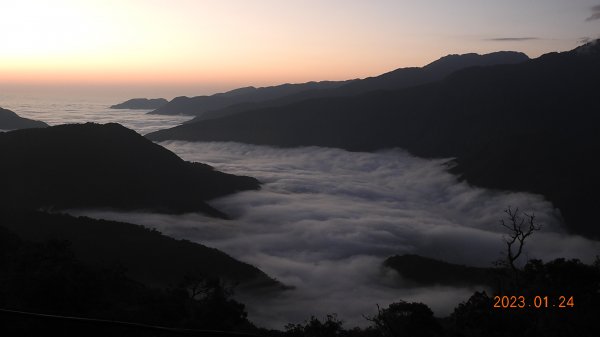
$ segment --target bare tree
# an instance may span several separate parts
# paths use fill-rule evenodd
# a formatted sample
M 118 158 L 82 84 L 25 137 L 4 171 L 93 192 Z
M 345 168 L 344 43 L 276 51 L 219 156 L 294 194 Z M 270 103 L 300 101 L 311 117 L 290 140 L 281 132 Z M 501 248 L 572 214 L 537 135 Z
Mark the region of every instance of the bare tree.
M 180 284 L 181 288 L 186 290 L 190 299 L 195 300 L 202 300 L 213 297 L 218 297 L 226 299 L 233 295 L 234 284 L 230 284 L 218 277 L 209 277 L 200 272 L 190 273 L 185 275 L 183 280 Z
M 507 257 L 506 261 L 513 271 L 517 271 L 518 270 L 514 262 L 521 256 L 525 242 L 525 240 L 535 232 L 541 230 L 541 225 L 536 224 L 534 214 L 530 215 L 524 212 L 519 212 L 518 207 L 513 211 L 510 206 L 504 211 L 507 215 L 506 220 L 501 218 L 501 225 L 509 231 L 505 238 L 505 242 L 507 247 Z

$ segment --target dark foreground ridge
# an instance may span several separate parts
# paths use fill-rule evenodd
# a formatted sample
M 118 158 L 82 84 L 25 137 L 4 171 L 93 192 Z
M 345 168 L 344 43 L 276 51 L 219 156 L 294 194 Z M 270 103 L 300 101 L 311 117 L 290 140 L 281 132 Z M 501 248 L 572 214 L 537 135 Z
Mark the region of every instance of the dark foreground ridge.
M 264 286 L 278 284 L 257 269 L 235 260 L 218 251 L 199 245 L 164 237 L 160 233 L 133 225 L 36 212 L 27 214 L 2 214 L 2 224 L 9 223 L 19 234 L 0 226 L 0 335 L 8 336 L 170 336 L 183 334 L 205 336 L 224 336 L 257 330 L 248 320 L 244 305 L 231 298 L 231 287 L 238 283 L 249 292 L 248 283 L 257 286 L 257 281 L 262 281 L 261 294 L 265 294 Z M 212 334 L 196 331 L 200 329 L 223 331 Z M 170 278 L 169 284 L 164 284 L 165 278 Z
M 168 150 L 146 139 L 137 133 L 118 124 L 108 124 L 102 125 L 89 123 L 81 125 L 64 125 L 41 129 L 19 130 L 0 134 L 0 152 L 3 156 L 3 163 L 0 167 L 1 186 L 0 193 L 0 207 L 11 209 L 37 209 L 104 208 L 124 210 L 144 210 L 167 213 L 178 213 L 199 211 L 212 216 L 227 217 L 204 201 L 239 191 L 259 189 L 259 182 L 253 178 L 226 174 L 215 170 L 209 165 L 184 161 Z
M 139 282 L 156 287 L 166 287 L 176 285 L 190 275 L 202 275 L 208 277 L 219 278 L 238 284 L 242 287 L 255 289 L 272 287 L 279 284 L 254 266 L 241 262 L 218 250 L 185 240 L 177 240 L 150 229 L 137 225 L 112 221 L 91 219 L 86 217 L 75 217 L 64 214 L 49 214 L 42 212 L 7 212 L 0 215 L 1 226 L 25 241 L 37 243 L 51 242 L 69 242 L 69 247 L 77 258 L 88 265 L 100 267 L 111 267 L 116 263 L 124 270 L 127 276 Z
M 150 99 L 144 98 L 134 98 L 119 104 L 113 105 L 109 108 L 114 109 L 141 109 L 146 110 L 159 108 L 167 104 L 169 102 L 163 98 Z
M 396 299 L 386 307 L 377 306 L 378 312 L 372 316 L 364 316 L 370 325 L 365 328 L 348 327 L 333 313 L 323 317 L 310 316 L 303 322 L 290 322 L 283 331 L 259 329 L 248 320 L 244 305 L 232 299 L 223 283 L 211 277 L 188 278 L 167 288 L 150 287 L 130 278 L 120 268 L 108 268 L 82 262 L 72 253 L 77 251 L 75 243 L 72 250 L 68 242 L 56 240 L 28 242 L 5 228 L 0 227 L 0 318 L 0 333 L 4 336 L 56 335 L 67 336 L 171 336 L 179 335 L 200 336 L 256 335 L 278 337 L 312 337 L 317 336 L 362 337 L 417 336 L 441 337 L 450 336 L 478 337 L 483 336 L 513 337 L 522 336 L 572 336 L 597 337 L 600 331 L 597 321 L 600 310 L 600 260 L 589 266 L 577 260 L 556 259 L 545 263 L 539 260 L 531 260 L 522 268 L 515 270 L 506 267 L 498 267 L 502 272 L 497 274 L 495 286 L 490 287 L 491 293 L 477 292 L 458 305 L 448 317 L 435 317 L 427 304 Z M 409 255 L 410 260 L 423 260 L 428 265 L 449 266 L 442 262 Z M 37 221 L 44 222 L 43 214 L 32 215 Z M 105 222 L 98 222 L 98 227 L 107 227 L 112 230 Z M 160 234 L 141 228 L 155 237 Z M 444 267 L 439 273 L 449 270 Z M 142 242 L 147 243 L 142 234 Z M 66 221 L 59 218 L 56 222 Z
M 597 80 L 600 76 L 600 43 L 594 42 L 568 52 L 547 54 L 524 63 L 469 68 L 456 72 L 439 82 L 395 91 L 375 91 L 360 95 L 311 99 L 280 107 L 265 108 L 216 119 L 197 122 L 148 134 L 148 138 L 157 141 L 172 139 L 195 141 L 230 141 L 286 147 L 303 146 L 318 146 L 337 147 L 354 151 L 370 151 L 387 148 L 400 147 L 422 157 L 455 157 L 458 165 L 452 170 L 470 182 L 483 187 L 532 192 L 544 195 L 559 208 L 570 231 L 598 238 L 600 234 L 596 212 L 597 194 L 600 189 L 600 161 L 597 155 L 600 151 L 600 117 L 597 106 Z
M 13 130 L 29 128 L 41 128 L 49 126 L 46 123 L 39 121 L 29 119 L 18 116 L 15 112 L 6 109 L 0 108 L 0 130 Z

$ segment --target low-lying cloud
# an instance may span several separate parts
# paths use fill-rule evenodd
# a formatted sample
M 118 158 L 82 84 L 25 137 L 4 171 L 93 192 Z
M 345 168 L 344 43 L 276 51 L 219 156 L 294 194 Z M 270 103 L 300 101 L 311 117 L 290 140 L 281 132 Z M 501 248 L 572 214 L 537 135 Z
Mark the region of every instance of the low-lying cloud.
M 541 38 L 535 37 L 501 37 L 497 38 L 491 38 L 487 40 L 490 41 L 511 41 L 515 42 L 524 41 L 538 40 Z
M 416 158 L 401 150 L 364 153 L 317 147 L 283 149 L 234 143 L 206 143 L 166 142 L 161 144 L 187 160 L 207 163 L 224 172 L 254 176 L 264 183 L 262 190 L 244 192 L 214 200 L 210 203 L 236 219 L 230 221 L 207 218 L 198 214 L 171 215 L 135 213 L 114 213 L 94 211 L 78 212 L 89 216 L 133 222 L 156 228 L 173 237 L 184 238 L 220 249 L 239 259 L 257 266 L 270 275 L 295 288 L 274 298 L 256 300 L 249 297 L 241 298 L 249 307 L 250 319 L 262 325 L 280 328 L 287 322 L 300 322 L 313 314 L 322 317 L 328 313 L 336 313 L 351 326 L 368 324 L 362 316 L 376 314 L 376 303 L 383 306 L 399 300 L 426 302 L 439 315 L 446 315 L 461 301 L 466 300 L 475 289 L 443 287 L 405 287 L 397 274 L 381 267 L 381 262 L 387 257 L 397 254 L 414 253 L 451 262 L 488 267 L 499 258 L 504 248 L 499 222 L 505 208 L 510 205 L 535 214 L 543 229 L 532 237 L 526 248 L 527 257 L 550 259 L 560 257 L 577 257 L 589 262 L 600 249 L 600 245 L 581 237 L 566 235 L 562 227 L 559 212 L 541 196 L 523 193 L 500 192 L 471 187 L 445 171 L 446 160 L 427 160 Z

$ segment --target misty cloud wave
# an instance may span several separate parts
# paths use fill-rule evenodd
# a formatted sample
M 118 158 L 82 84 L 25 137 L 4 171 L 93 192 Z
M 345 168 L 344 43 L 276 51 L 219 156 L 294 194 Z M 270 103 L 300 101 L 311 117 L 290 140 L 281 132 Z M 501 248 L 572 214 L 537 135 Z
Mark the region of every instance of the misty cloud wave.
M 133 222 L 156 228 L 173 237 L 184 238 L 220 249 L 239 259 L 257 266 L 270 275 L 296 288 L 275 298 L 256 300 L 244 298 L 249 307 L 250 319 L 260 324 L 280 328 L 287 322 L 299 322 L 313 314 L 320 316 L 334 312 L 352 325 L 367 324 L 362 316 L 376 313 L 376 304 L 386 305 L 399 299 L 425 302 L 439 315 L 445 315 L 461 301 L 466 300 L 475 289 L 443 287 L 404 287 L 399 275 L 381 268 L 381 262 L 387 257 L 397 254 L 414 253 L 451 262 L 488 267 L 504 249 L 499 221 L 505 208 L 510 205 L 535 214 L 544 228 L 542 232 L 536 233 L 526 247 L 528 258 L 576 257 L 589 262 L 600 249 L 599 243 L 565 233 L 561 225 L 559 212 L 540 195 L 493 191 L 471 187 L 445 171 L 447 159 L 429 160 L 416 158 L 401 150 L 391 150 L 374 153 L 361 153 L 318 147 L 283 149 L 234 143 L 207 143 L 165 142 L 161 144 L 187 160 L 207 163 L 222 171 L 256 177 L 264 183 L 262 190 L 244 192 L 211 201 L 213 205 L 235 218 L 230 221 L 211 219 L 198 214 L 171 215 L 90 211 L 77 212 L 95 217 Z

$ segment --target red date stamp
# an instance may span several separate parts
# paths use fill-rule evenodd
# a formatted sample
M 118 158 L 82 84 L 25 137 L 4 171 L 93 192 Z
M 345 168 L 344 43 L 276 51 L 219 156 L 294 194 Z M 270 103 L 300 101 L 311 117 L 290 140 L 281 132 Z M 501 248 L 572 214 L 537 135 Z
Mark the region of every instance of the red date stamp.
M 542 296 L 527 297 L 525 296 L 494 296 L 494 303 L 493 308 L 504 309 L 513 309 L 534 308 L 538 309 L 545 308 L 575 308 L 574 296 L 561 296 L 556 297 Z

